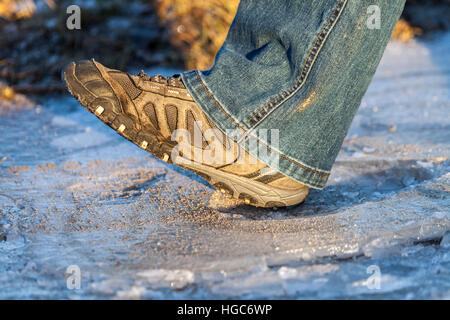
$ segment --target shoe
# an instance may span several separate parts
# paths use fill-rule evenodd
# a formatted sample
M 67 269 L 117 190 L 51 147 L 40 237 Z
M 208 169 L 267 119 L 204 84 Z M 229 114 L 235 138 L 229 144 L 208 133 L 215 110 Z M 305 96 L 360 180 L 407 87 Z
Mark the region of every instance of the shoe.
M 70 63 L 63 72 L 63 78 L 69 91 L 84 107 L 125 138 L 167 163 L 174 164 L 198 174 L 220 191 L 243 201 L 247 204 L 260 207 L 280 207 L 294 205 L 304 201 L 308 193 L 308 187 L 270 168 L 262 162 L 253 157 L 218 129 L 194 101 L 185 87 L 179 75 L 167 78 L 160 75 L 149 76 L 142 72 L 136 76 L 108 68 L 93 60 Z

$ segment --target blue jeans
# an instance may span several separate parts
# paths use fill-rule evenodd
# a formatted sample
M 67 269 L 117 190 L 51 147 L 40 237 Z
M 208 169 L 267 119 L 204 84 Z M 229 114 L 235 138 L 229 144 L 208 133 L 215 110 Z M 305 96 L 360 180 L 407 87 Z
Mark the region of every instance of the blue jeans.
M 225 42 L 216 57 L 214 66 L 208 71 L 193 70 L 182 73 L 182 78 L 191 95 L 215 125 L 230 136 L 252 155 L 290 177 L 313 188 L 322 189 L 325 185 L 348 129 L 375 72 L 394 27 L 403 9 L 405 0 L 242 0 Z M 264 150 L 269 152 L 271 161 L 261 155 Z

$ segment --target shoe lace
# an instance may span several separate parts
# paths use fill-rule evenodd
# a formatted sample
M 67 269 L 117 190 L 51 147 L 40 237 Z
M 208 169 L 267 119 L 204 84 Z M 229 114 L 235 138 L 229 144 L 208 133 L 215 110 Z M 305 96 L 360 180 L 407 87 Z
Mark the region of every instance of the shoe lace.
M 170 77 L 166 77 L 159 74 L 152 76 L 147 75 L 142 69 L 138 75 L 138 76 L 144 80 L 147 81 L 155 82 L 168 85 L 169 86 L 177 87 L 181 88 L 185 88 L 180 75 L 178 74 L 174 74 L 174 75 Z

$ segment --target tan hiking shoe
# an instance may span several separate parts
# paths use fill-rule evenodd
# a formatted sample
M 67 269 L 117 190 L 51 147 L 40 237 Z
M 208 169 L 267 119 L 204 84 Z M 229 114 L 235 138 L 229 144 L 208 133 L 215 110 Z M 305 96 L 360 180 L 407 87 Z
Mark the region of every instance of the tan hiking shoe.
M 142 72 L 136 76 L 108 68 L 93 60 L 74 62 L 67 66 L 63 73 L 64 80 L 70 93 L 87 109 L 125 138 L 164 161 L 192 171 L 201 176 L 217 189 L 251 205 L 262 207 L 276 207 L 293 205 L 303 202 L 308 193 L 308 187 L 270 168 L 260 161 L 251 156 L 236 143 L 220 132 L 193 100 L 179 76 L 166 78 L 159 75 L 150 77 Z

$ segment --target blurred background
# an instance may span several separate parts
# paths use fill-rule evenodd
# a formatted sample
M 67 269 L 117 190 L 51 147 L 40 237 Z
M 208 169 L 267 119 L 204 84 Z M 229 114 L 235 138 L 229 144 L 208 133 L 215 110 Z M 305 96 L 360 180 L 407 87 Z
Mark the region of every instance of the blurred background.
M 62 91 L 63 87 L 60 81 L 60 69 L 70 61 L 85 58 L 95 58 L 110 67 L 127 70 L 149 69 L 155 66 L 178 69 L 206 69 L 213 63 L 214 57 L 224 40 L 240 0 L 197 0 L 193 1 L 179 0 L 69 0 L 0 0 L 0 99 L 12 99 L 15 93 L 36 94 L 43 94 Z M 450 29 L 450 0 L 408 0 L 405 11 L 394 32 L 393 39 L 406 42 L 416 37 L 432 37 L 435 32 Z M 72 3 L 81 7 L 81 30 L 67 30 L 66 19 L 70 16 L 65 11 Z

